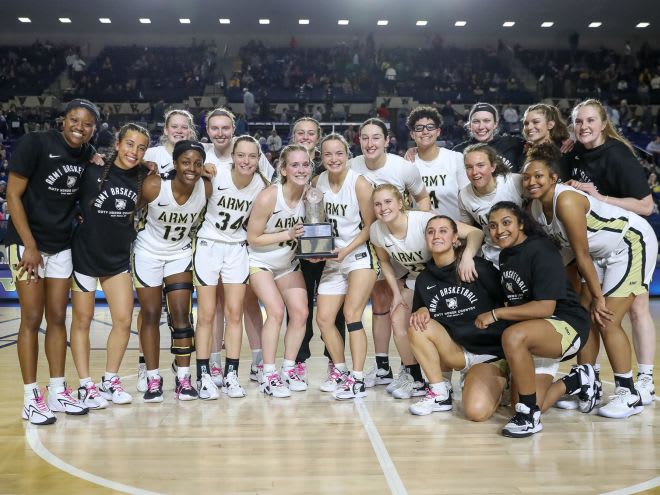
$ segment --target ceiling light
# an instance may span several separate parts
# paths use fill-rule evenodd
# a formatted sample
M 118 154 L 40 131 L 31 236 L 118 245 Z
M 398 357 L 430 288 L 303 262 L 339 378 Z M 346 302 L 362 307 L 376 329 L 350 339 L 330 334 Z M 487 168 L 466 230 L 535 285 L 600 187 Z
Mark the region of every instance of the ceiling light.
M 62 23 L 70 23 L 72 22 L 70 18 L 66 17 L 62 17 L 58 20 Z
M 140 23 L 145 24 L 150 24 L 151 22 L 152 21 L 148 18 L 140 18 L 139 21 Z
M 602 26 L 602 22 L 592 22 L 587 26 L 590 28 L 597 28 Z
M 416 26 L 426 26 L 428 23 L 428 21 L 426 20 L 419 20 L 416 22 Z
M 465 21 L 457 21 L 453 24 L 457 27 L 462 27 L 466 26 L 467 22 Z
M 648 22 L 640 22 L 635 26 L 638 28 L 645 28 L 649 27 L 650 23 Z
M 338 25 L 349 25 L 349 20 L 345 19 L 342 19 L 338 20 Z
M 267 25 L 270 24 L 270 20 L 268 19 L 259 19 L 259 24 L 263 25 Z
M 544 22 L 541 25 L 542 28 L 548 28 L 553 26 L 554 24 L 554 22 L 548 21 Z
M 99 18 L 99 22 L 105 24 L 109 24 L 111 23 L 111 19 L 109 18 Z
M 378 20 L 377 23 L 378 26 L 387 26 L 389 23 L 389 21 L 387 20 Z
M 231 22 L 229 18 L 220 18 L 219 21 L 220 24 L 230 24 L 230 22 Z
M 182 24 L 191 24 L 191 20 L 187 18 L 180 18 L 179 21 Z
M 309 25 L 310 22 L 309 19 L 299 19 L 298 23 L 301 25 Z
M 24 23 L 31 23 L 31 19 L 27 17 L 18 17 L 19 22 Z
M 515 24 L 515 22 L 513 21 L 507 21 L 503 23 L 503 27 L 513 27 Z

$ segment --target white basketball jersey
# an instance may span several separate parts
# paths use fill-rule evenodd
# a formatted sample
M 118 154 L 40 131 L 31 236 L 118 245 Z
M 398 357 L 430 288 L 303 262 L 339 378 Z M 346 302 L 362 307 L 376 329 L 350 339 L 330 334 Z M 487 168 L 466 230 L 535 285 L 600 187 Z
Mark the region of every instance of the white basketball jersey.
M 333 227 L 333 234 L 335 237 L 335 247 L 342 248 L 350 244 L 358 235 L 362 229 L 363 224 L 356 192 L 356 185 L 359 175 L 353 171 L 349 169 L 340 190 L 335 194 L 330 187 L 328 179 L 328 172 L 324 172 L 319 175 L 316 187 L 324 193 L 323 200 L 325 205 L 326 219 Z
M 424 161 L 417 155 L 414 163 L 419 171 L 430 197 L 431 205 L 431 210 L 439 214 L 448 216 L 455 220 L 459 219 L 458 198 L 459 191 L 469 184 L 464 165 L 463 154 L 444 148 L 439 148 L 439 155 L 433 161 Z
M 197 233 L 197 237 L 229 243 L 245 242 L 247 238 L 246 225 L 256 195 L 266 187 L 262 177 L 255 173 L 250 183 L 242 189 L 238 189 L 232 180 L 231 169 L 218 168 L 217 174 L 212 180 L 213 193 L 208 200 L 203 222 Z
M 561 184 L 556 184 L 553 199 L 553 218 L 549 223 L 544 215 L 542 205 L 539 200 L 533 200 L 531 204 L 531 213 L 533 217 L 543 228 L 546 233 L 564 248 L 570 248 L 569 240 L 563 225 L 556 215 L 556 205 L 559 195 L 566 191 L 573 191 L 587 198 L 590 205 L 589 211 L 586 216 L 587 224 L 587 240 L 591 257 L 597 259 L 609 256 L 618 245 L 630 226 L 630 222 L 636 215 L 619 207 L 605 203 L 583 192 Z
M 295 224 L 304 222 L 305 212 L 304 203 L 302 197 L 295 207 L 291 208 L 287 205 L 283 195 L 282 184 L 278 183 L 270 187 L 277 187 L 277 197 L 275 206 L 273 211 L 265 226 L 264 233 L 276 233 L 291 229 Z M 277 263 L 283 265 L 289 264 L 295 255 L 296 241 L 288 241 L 266 246 L 252 246 L 248 245 L 248 252 L 250 256 L 251 265 L 263 258 L 268 259 L 273 264 L 277 259 Z
M 211 163 L 215 165 L 219 171 L 222 168 L 229 170 L 231 170 L 232 164 L 232 158 L 224 159 L 217 156 L 214 149 L 213 144 L 204 143 L 204 147 L 206 152 L 206 158 L 205 163 Z M 263 153 L 261 153 L 259 158 L 258 169 L 265 178 L 270 181 L 272 178 L 275 171 L 271 164 Z
M 135 249 L 147 252 L 160 260 L 173 260 L 192 255 L 192 242 L 190 236 L 191 230 L 198 221 L 206 202 L 204 181 L 200 178 L 195 185 L 193 191 L 185 204 L 180 205 L 176 202 L 172 190 L 172 180 L 161 180 L 160 192 L 156 199 L 149 203 L 146 218 L 137 235 Z
M 164 176 L 174 170 L 173 160 L 172 156 L 163 145 L 150 148 L 148 148 L 144 156 L 144 162 L 154 162 L 158 165 L 157 173 Z
M 374 170 L 369 169 L 366 164 L 363 155 L 351 159 L 348 163 L 348 167 L 358 174 L 363 176 L 375 186 L 386 183 L 394 185 L 405 198 L 406 191 L 414 196 L 420 193 L 425 188 L 421 176 L 417 168 L 411 163 L 396 155 L 387 153 L 385 163 L 381 168 Z
M 405 213 L 408 217 L 408 224 L 405 238 L 401 239 L 394 236 L 383 222 L 378 220 L 371 225 L 370 234 L 370 240 L 374 245 L 387 251 L 391 258 L 409 270 L 409 276 L 414 279 L 425 267 L 427 261 L 432 257 L 426 243 L 425 230 L 428 222 L 436 213 L 412 210 Z
M 482 196 L 478 195 L 471 183 L 459 191 L 458 203 L 460 220 L 466 223 L 481 226 L 486 241 L 482 247 L 484 257 L 498 266 L 500 248 L 494 244 L 490 236 L 488 225 L 488 215 L 493 205 L 501 201 L 510 201 L 522 206 L 522 185 L 521 174 L 508 174 L 496 176 L 496 188 L 490 193 Z

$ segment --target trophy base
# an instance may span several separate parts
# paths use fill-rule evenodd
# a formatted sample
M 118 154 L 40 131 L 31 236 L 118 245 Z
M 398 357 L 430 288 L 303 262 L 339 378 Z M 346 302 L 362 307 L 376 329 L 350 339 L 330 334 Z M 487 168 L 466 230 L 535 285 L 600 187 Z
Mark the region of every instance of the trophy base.
M 336 258 L 338 253 L 333 252 L 335 248 L 334 239 L 331 234 L 330 224 L 319 224 L 309 225 L 305 224 L 305 234 L 298 239 L 296 251 L 296 258 L 302 259 L 311 258 Z M 327 229 L 323 228 L 327 226 Z
M 335 253 L 329 253 L 325 252 L 323 253 L 298 253 L 294 256 L 298 259 L 308 259 L 319 258 L 328 259 L 337 258 L 339 254 Z

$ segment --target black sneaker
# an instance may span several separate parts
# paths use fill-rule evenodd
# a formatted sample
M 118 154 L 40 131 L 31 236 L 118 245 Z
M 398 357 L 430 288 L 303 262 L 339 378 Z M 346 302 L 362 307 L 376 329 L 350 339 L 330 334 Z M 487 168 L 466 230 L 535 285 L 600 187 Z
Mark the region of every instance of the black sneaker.
M 598 398 L 598 385 L 597 385 L 595 372 L 591 364 L 584 364 L 576 367 L 575 369 L 579 376 L 581 388 L 578 394 L 579 404 L 579 410 L 584 413 L 590 413 L 596 405 Z
M 144 393 L 143 398 L 144 402 L 163 402 L 163 380 L 161 376 L 156 377 L 147 379 L 147 391 Z
M 186 401 L 195 400 L 198 398 L 198 394 L 197 390 L 193 387 L 190 375 L 186 375 L 184 378 L 180 379 L 177 377 L 175 380 L 175 390 L 177 400 Z
M 542 430 L 542 425 L 540 421 L 541 413 L 537 405 L 532 410 L 522 403 L 517 403 L 515 407 L 516 413 L 505 426 L 502 431 L 502 434 L 507 437 L 516 438 L 521 438 L 530 436 Z

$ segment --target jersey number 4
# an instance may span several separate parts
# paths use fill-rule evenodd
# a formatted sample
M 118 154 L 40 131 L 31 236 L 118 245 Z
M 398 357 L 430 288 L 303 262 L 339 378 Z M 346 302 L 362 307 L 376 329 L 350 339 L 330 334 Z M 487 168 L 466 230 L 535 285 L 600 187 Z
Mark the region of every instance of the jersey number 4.
M 244 218 L 240 217 L 229 226 L 229 222 L 231 215 L 225 212 L 221 212 L 217 215 L 222 216 L 221 223 L 216 222 L 215 227 L 222 231 L 226 230 L 228 226 L 231 231 L 237 230 L 243 226 Z

